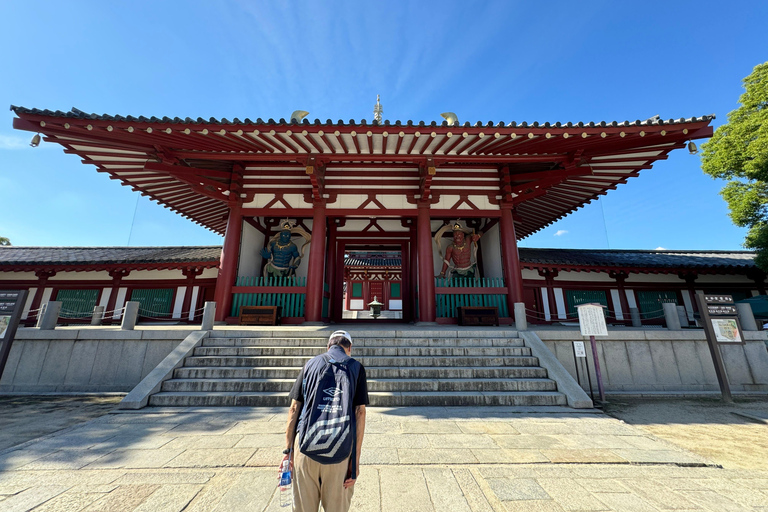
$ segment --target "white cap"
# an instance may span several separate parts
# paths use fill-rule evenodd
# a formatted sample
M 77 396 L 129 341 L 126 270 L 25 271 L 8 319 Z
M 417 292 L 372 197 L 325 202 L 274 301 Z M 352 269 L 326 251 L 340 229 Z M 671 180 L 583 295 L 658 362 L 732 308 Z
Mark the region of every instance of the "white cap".
M 330 335 L 329 340 L 337 336 L 340 336 L 346 338 L 349 342 L 351 344 L 353 343 L 351 335 L 346 331 L 342 330 L 337 330 Z

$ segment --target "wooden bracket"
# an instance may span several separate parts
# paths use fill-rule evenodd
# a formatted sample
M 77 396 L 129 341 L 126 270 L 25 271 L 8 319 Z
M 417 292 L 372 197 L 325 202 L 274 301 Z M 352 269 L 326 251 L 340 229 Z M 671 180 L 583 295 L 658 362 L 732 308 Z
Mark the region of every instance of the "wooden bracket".
M 424 162 L 420 163 L 419 167 L 420 177 L 419 189 L 421 198 L 423 200 L 429 199 L 431 194 L 431 185 L 433 177 L 436 175 L 436 165 L 433 159 L 429 158 Z
M 309 177 L 312 185 L 312 196 L 314 200 L 322 200 L 325 192 L 325 165 L 315 158 L 308 158 L 306 164 L 306 173 Z

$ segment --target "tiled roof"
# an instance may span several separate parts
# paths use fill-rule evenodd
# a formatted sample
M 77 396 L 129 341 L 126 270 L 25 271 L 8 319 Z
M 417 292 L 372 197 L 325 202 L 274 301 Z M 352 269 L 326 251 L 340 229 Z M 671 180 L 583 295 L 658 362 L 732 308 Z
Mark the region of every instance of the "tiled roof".
M 173 247 L 39 247 L 5 246 L 0 248 L 0 269 L 5 266 L 20 265 L 65 265 L 98 264 L 161 263 L 186 263 L 219 262 L 221 246 Z
M 545 266 L 578 267 L 696 269 L 754 268 L 755 253 L 748 251 L 682 251 L 660 250 L 598 250 L 519 248 L 520 263 L 527 267 Z M 137 264 L 144 263 L 219 263 L 221 246 L 165 247 L 37 247 L 1 246 L 0 251 L 0 268 L 21 265 Z M 401 264 L 401 258 L 345 258 L 345 266 L 397 266 Z
M 417 122 L 410 120 L 403 122 L 398 120 L 393 122 L 386 120 L 379 124 L 376 120 L 368 122 L 364 118 L 357 123 L 353 118 L 346 122 L 340 119 L 335 122 L 329 118 L 324 122 L 317 118 L 312 122 L 306 119 L 299 122 L 282 118 L 278 120 L 258 118 L 254 121 L 248 118 L 242 120 L 235 118 L 231 121 L 225 118 L 218 119 L 213 117 L 206 119 L 199 117 L 195 119 L 189 117 L 183 118 L 128 116 L 88 113 L 73 107 L 69 112 L 37 109 L 11 105 L 10 109 L 17 114 L 25 114 L 86 120 L 175 124 L 253 125 L 313 125 L 352 126 L 448 126 L 447 121 L 427 123 L 423 121 Z M 565 127 L 649 126 L 669 125 L 709 121 L 715 118 L 715 114 L 696 117 L 664 120 L 657 116 L 644 120 L 629 121 L 571 122 L 564 123 L 536 122 L 531 123 L 525 122 L 518 123 L 514 121 L 507 123 L 490 121 L 486 123 L 479 121 L 473 125 L 468 122 L 462 123 L 462 127 L 522 127 L 567 128 Z
M 734 267 L 750 268 L 755 266 L 754 261 L 755 253 L 747 251 L 693 251 L 651 250 L 594 250 L 519 248 L 521 263 L 533 266 L 537 264 L 559 266 L 588 266 L 638 268 L 670 268 L 693 269 L 708 269 Z
M 401 258 L 346 258 L 344 261 L 344 266 L 349 267 L 365 266 L 366 267 L 383 267 L 387 266 L 392 267 L 399 267 L 401 264 Z

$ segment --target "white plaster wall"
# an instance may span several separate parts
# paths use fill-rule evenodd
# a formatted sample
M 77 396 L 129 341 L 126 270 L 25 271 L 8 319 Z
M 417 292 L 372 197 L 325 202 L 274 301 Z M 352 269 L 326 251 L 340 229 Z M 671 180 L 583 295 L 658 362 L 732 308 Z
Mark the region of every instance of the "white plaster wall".
M 188 315 L 188 320 L 194 320 L 195 313 L 200 287 L 195 285 L 192 290 L 192 295 L 190 305 L 190 311 Z
M 670 283 L 678 285 L 685 284 L 685 281 L 681 279 L 676 275 L 672 274 L 640 274 L 630 273 L 625 282 L 627 285 L 635 283 Z
M 480 240 L 482 260 L 483 262 L 484 277 L 491 278 L 499 278 L 503 277 L 500 243 L 500 235 L 499 224 L 497 223 L 484 233 Z
M 186 280 L 185 275 L 184 277 L 180 269 L 178 270 L 142 270 L 132 271 L 127 277 L 123 278 L 122 283 L 128 283 L 132 281 L 149 280 Z
M 22 280 L 27 281 L 37 281 L 38 279 L 34 272 L 0 272 L 0 282 L 11 281 L 18 281 Z
M 746 276 L 742 275 L 699 275 L 695 282 L 697 286 L 704 284 L 747 284 L 754 285 L 754 280 L 750 279 Z
M 126 301 L 127 289 L 126 287 L 122 287 L 118 289 L 115 304 L 115 310 L 113 316 L 116 319 L 120 319 L 122 315 L 122 309 Z
M 525 280 L 539 280 L 543 282 L 546 281 L 544 277 L 539 275 L 537 270 L 522 269 L 521 272 L 522 278 Z
M 219 268 L 215 267 L 213 268 L 205 269 L 201 275 L 196 278 L 197 279 L 213 279 L 217 278 L 218 274 L 218 269 Z
M 69 281 L 73 280 L 78 281 L 93 281 L 97 280 L 102 281 L 111 281 L 112 279 L 107 271 L 98 271 L 76 272 L 60 272 L 48 280 L 48 283 L 53 284 L 62 281 Z
M 25 319 L 28 317 L 30 309 L 36 293 L 38 288 L 34 287 L 33 288 L 29 288 L 28 293 L 27 299 L 23 310 L 21 318 Z
M 184 299 L 186 292 L 186 286 L 181 286 L 177 288 L 175 303 L 173 307 L 172 318 L 180 319 L 181 317 Z
M 261 275 L 261 270 L 264 264 L 263 259 L 260 252 L 264 245 L 265 235 L 247 222 L 244 221 L 241 241 L 238 271 L 238 276 L 244 276 L 253 277 Z
M 558 276 L 554 280 L 555 283 L 562 281 L 587 282 L 591 282 L 610 283 L 614 284 L 617 282 L 606 273 L 598 272 L 560 272 Z

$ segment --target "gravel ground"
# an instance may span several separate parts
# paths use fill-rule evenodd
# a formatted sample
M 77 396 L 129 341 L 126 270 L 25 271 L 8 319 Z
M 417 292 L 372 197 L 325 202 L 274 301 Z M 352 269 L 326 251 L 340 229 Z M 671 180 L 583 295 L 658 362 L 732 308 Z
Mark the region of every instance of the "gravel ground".
M 768 418 L 768 398 L 759 400 L 737 399 L 734 404 L 726 404 L 714 399 L 678 400 L 616 398 L 604 406 L 607 413 L 630 424 L 706 458 L 726 468 L 757 469 L 768 470 L 768 424 L 738 415 L 739 413 Z

